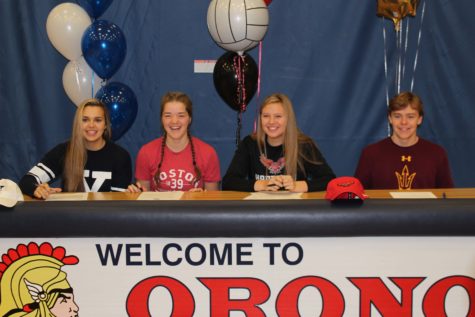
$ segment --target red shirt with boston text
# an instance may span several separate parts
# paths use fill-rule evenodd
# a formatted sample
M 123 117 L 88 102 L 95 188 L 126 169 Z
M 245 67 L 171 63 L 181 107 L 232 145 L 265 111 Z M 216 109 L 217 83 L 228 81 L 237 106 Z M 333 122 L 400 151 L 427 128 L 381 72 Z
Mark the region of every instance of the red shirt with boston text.
M 194 183 L 196 176 L 195 169 L 193 165 L 192 157 L 191 144 L 189 143 L 182 151 L 174 152 L 165 145 L 164 152 L 164 156 L 160 172 L 160 181 L 158 187 L 154 179 L 161 157 L 161 149 L 163 136 L 146 144 L 141 148 L 137 156 L 136 165 L 135 176 L 137 180 L 146 180 L 150 182 L 150 187 L 152 191 L 187 191 L 193 188 L 203 188 L 204 183 L 220 181 L 220 176 L 219 159 L 213 147 L 197 138 L 192 137 L 195 154 L 196 163 L 201 172 L 201 178 L 198 183 Z

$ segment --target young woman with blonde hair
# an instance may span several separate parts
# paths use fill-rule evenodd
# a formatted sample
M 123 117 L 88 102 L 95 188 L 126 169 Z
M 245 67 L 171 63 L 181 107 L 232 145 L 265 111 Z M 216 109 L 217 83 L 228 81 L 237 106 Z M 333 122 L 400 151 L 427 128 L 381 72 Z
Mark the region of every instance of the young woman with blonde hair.
M 33 167 L 20 181 L 19 185 L 23 193 L 40 199 L 46 199 L 50 194 L 63 191 L 70 192 L 94 192 L 125 191 L 131 180 L 131 161 L 129 153 L 124 149 L 110 141 L 111 131 L 111 124 L 106 106 L 97 99 L 87 99 L 77 108 L 73 123 L 71 139 L 58 145 L 47 153 L 40 162 Z M 62 179 L 62 186 L 58 188 L 50 187 L 50 183 L 57 179 Z
M 285 94 L 276 93 L 266 98 L 260 108 L 257 129 L 256 133 L 246 137 L 238 147 L 226 174 L 223 178 L 222 190 L 253 191 L 270 191 L 285 190 L 293 192 L 321 191 L 325 190 L 328 182 L 335 177 L 333 172 L 311 138 L 302 133 L 297 126 L 296 119 L 291 101 Z
M 168 92 L 162 97 L 160 114 L 162 127 L 164 135 L 144 145 L 140 150 L 137 156 L 135 173 L 136 184 L 129 186 L 128 191 L 132 192 L 149 191 L 190 191 L 219 190 L 220 176 L 219 159 L 213 147 L 197 138 L 191 136 L 190 127 L 192 120 L 192 101 L 184 92 Z

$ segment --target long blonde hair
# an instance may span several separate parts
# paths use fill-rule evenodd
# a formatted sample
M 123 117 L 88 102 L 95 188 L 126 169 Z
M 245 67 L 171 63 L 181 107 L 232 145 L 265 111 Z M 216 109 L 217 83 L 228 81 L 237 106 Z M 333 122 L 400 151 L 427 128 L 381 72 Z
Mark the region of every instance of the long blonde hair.
M 102 108 L 104 115 L 106 128 L 102 136 L 105 141 L 109 140 L 111 136 L 111 124 L 107 108 L 101 101 L 94 98 L 83 100 L 83 102 L 78 106 L 73 120 L 72 133 L 66 152 L 63 173 L 64 188 L 66 192 L 81 192 L 85 190 L 83 180 L 84 174 L 84 170 L 87 160 L 87 152 L 85 140 L 83 136 L 82 121 L 82 117 L 84 109 L 89 106 L 98 107 Z
M 306 174 L 304 166 L 305 161 L 315 164 L 322 164 L 322 162 L 318 161 L 316 151 L 316 146 L 312 139 L 301 132 L 297 125 L 296 118 L 291 101 L 285 94 L 280 93 L 276 93 L 267 97 L 262 103 L 259 109 L 259 115 L 258 119 L 257 130 L 254 136 L 257 140 L 259 151 L 261 154 L 265 153 L 264 149 L 266 140 L 266 135 L 262 127 L 261 119 L 261 115 L 264 107 L 270 104 L 279 103 L 283 106 L 284 111 L 287 116 L 287 125 L 285 129 L 283 145 L 284 153 L 286 174 L 290 175 L 296 179 L 298 169 L 305 175 Z M 311 150 L 308 154 L 303 151 L 303 145 L 308 144 Z

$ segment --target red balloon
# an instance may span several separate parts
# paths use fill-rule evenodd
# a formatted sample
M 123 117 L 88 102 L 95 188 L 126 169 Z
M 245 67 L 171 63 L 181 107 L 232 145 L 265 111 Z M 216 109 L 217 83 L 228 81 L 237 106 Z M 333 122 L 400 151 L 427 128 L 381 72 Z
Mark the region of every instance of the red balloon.
M 273 0 L 264 0 L 264 1 L 268 7 L 268 4 L 269 6 L 272 1 Z

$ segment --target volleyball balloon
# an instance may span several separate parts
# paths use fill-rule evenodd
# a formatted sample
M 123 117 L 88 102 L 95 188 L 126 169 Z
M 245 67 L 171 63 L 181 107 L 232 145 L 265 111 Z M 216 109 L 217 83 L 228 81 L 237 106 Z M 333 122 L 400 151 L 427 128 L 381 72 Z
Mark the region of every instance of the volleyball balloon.
M 256 46 L 262 40 L 266 33 L 268 27 L 269 19 L 268 9 L 264 0 L 212 0 L 209 6 L 207 16 L 207 23 L 209 32 L 215 42 L 221 47 L 227 50 L 235 52 L 241 55 L 246 51 Z

